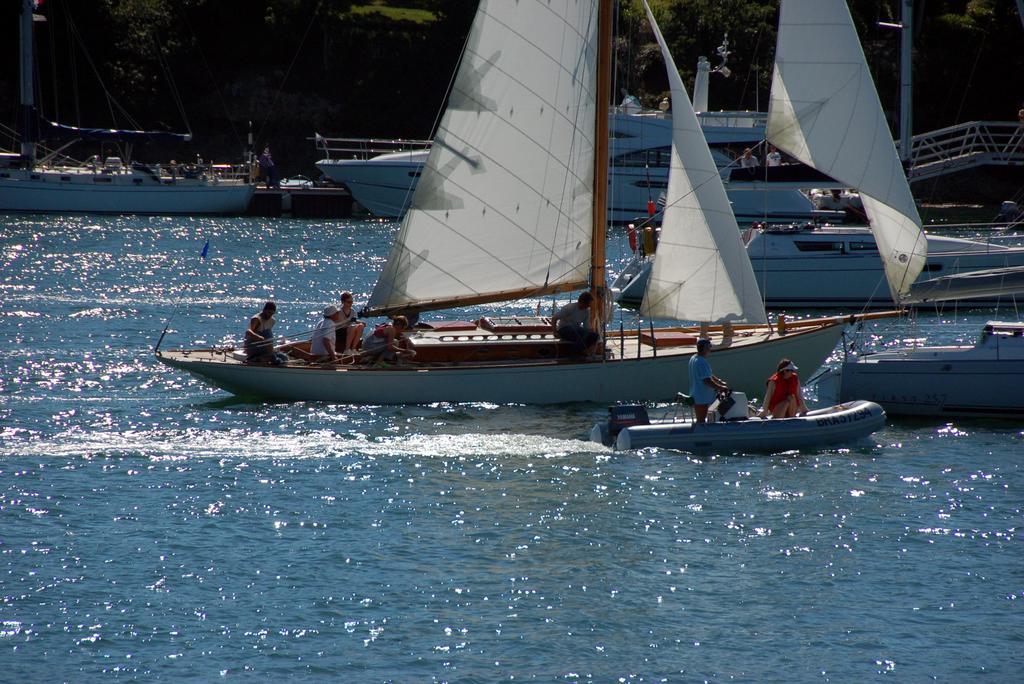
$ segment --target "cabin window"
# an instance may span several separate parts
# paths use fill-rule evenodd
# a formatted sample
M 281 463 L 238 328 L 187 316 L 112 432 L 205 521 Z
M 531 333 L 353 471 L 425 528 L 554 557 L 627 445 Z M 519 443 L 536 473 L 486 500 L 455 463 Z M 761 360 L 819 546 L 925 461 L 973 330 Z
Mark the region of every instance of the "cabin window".
M 942 270 L 942 264 L 936 263 L 926 263 L 922 270 L 926 272 L 936 272 Z
M 665 147 L 651 148 L 633 151 L 616 156 L 613 161 L 613 166 L 620 167 L 641 167 L 668 168 L 670 164 L 671 154 L 671 146 L 663 146 Z
M 794 244 L 799 251 L 810 252 L 843 252 L 843 242 L 812 241 L 794 241 Z
M 41 176 L 38 174 L 31 174 L 30 177 L 33 180 L 40 180 Z
M 61 181 L 71 181 L 71 177 L 70 176 L 62 175 L 60 178 Z
M 111 183 L 112 179 L 109 177 L 98 176 L 93 178 L 93 183 Z
M 877 245 L 873 242 L 860 242 L 848 242 L 848 248 L 850 252 L 864 252 L 868 251 L 873 252 L 877 252 Z
M 632 183 L 635 187 L 648 188 L 667 189 L 668 183 L 664 181 L 646 180 L 640 180 Z
M 134 177 L 133 182 L 135 185 L 141 185 L 143 182 L 144 181 L 140 178 L 135 178 Z
M 419 178 L 422 172 L 418 171 L 411 171 L 407 173 L 409 174 L 408 175 L 413 178 Z

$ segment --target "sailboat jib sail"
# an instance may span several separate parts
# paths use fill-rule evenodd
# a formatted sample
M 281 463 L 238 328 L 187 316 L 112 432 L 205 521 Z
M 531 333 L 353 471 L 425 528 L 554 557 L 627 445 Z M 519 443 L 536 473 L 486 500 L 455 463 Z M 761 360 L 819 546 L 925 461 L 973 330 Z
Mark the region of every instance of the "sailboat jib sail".
M 710 322 L 735 321 L 762 323 L 767 321 L 758 286 L 721 178 L 672 57 L 646 0 L 644 6 L 665 62 L 671 91 L 673 139 L 666 202 L 658 250 L 640 312 L 646 316 Z
M 450 98 L 414 196 L 388 260 L 370 300 L 370 311 L 378 313 L 410 308 L 429 309 L 586 287 L 590 270 L 596 110 L 597 3 L 485 0 L 478 8 Z
M 920 219 L 886 121 L 851 16 L 844 0 L 783 0 L 781 11 L 766 136 L 770 142 L 804 163 L 860 191 L 884 264 L 890 288 L 896 301 L 900 301 L 923 268 L 927 250 Z

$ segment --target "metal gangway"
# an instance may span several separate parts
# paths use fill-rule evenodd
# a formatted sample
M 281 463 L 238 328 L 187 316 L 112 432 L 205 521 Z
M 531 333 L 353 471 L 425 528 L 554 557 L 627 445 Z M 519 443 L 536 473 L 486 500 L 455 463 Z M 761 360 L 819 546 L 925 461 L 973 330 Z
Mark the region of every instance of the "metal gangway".
M 912 182 L 929 179 L 983 165 L 1014 166 L 1024 166 L 1024 123 L 993 121 L 972 121 L 913 136 L 908 178 Z

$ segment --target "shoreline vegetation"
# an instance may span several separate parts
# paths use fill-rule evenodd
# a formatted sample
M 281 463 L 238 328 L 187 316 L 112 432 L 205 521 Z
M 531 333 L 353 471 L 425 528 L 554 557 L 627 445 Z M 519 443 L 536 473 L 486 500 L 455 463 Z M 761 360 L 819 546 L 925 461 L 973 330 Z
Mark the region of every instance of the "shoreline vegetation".
M 477 4 L 476 0 L 133 0 L 88 3 L 49 0 L 38 11 L 47 21 L 36 23 L 37 99 L 46 118 L 73 125 L 193 132 L 193 142 L 183 145 L 147 145 L 131 151 L 139 161 L 203 158 L 230 162 L 242 158 L 251 123 L 257 154 L 268 143 L 282 175 L 316 176 L 313 134 L 336 137 L 430 138 Z M 1021 26 L 1015 4 L 990 0 L 929 1 L 915 19 L 914 65 L 915 93 L 914 131 L 925 131 L 968 120 L 1013 120 L 1024 96 L 1006 83 L 1005 74 L 1024 72 L 1024 57 L 1019 50 Z M 712 77 L 710 109 L 767 109 L 778 6 L 777 0 L 658 0 L 652 3 L 687 85 L 691 86 L 698 55 L 717 63 L 716 49 L 728 33 L 732 77 Z M 662 64 L 638 0 L 622 0 L 618 18 L 616 93 L 626 90 L 653 108 L 668 91 Z M 877 23 L 898 21 L 898 3 L 853 0 L 849 3 L 884 104 L 893 119 L 898 98 L 898 33 Z M 0 69 L 0 148 L 17 148 L 11 131 L 18 120 L 17 1 L 0 7 L 3 58 Z M 99 151 L 84 144 L 71 153 L 82 159 Z

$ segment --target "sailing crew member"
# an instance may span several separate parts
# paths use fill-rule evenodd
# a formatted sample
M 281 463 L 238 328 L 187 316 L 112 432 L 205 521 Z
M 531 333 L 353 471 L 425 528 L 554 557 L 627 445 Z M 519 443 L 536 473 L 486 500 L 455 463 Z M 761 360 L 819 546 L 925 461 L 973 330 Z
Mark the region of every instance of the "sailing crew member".
M 575 355 L 595 354 L 595 349 L 600 339 L 600 335 L 590 329 L 590 307 L 594 297 L 588 290 L 579 295 L 577 302 L 570 303 L 560 308 L 553 316 L 551 320 L 553 329 L 560 340 L 573 343 Z
M 310 353 L 320 362 L 333 361 L 337 358 L 336 349 L 336 329 L 341 317 L 340 312 L 336 306 L 330 305 L 323 310 L 323 317 L 314 329 L 312 335 Z
M 776 418 L 789 418 L 807 414 L 807 408 L 802 397 L 802 393 L 797 373 L 798 368 L 789 358 L 784 358 L 778 363 L 777 372 L 768 378 L 766 392 L 761 415 Z
M 363 339 L 362 362 L 384 361 L 391 362 L 398 362 L 406 358 L 411 358 L 416 354 L 412 341 L 405 336 L 405 331 L 409 329 L 408 321 L 405 316 L 398 315 L 390 322 L 379 325 Z
M 694 402 L 694 412 L 695 422 L 701 424 L 706 423 L 709 407 L 715 400 L 718 394 L 730 391 L 727 383 L 713 374 L 708 358 L 711 352 L 712 344 L 710 339 L 702 338 L 697 341 L 696 352 L 689 360 L 690 394 Z
M 244 339 L 244 349 L 247 361 L 269 360 L 273 353 L 273 340 L 272 329 L 276 321 L 274 314 L 276 310 L 276 303 L 272 301 L 267 301 L 261 312 L 251 318 Z
M 340 320 L 337 326 L 336 333 L 340 342 L 339 346 L 344 350 L 344 356 L 357 354 L 365 327 L 365 323 L 358 321 L 353 305 L 354 300 L 351 292 L 346 291 L 341 294 Z

